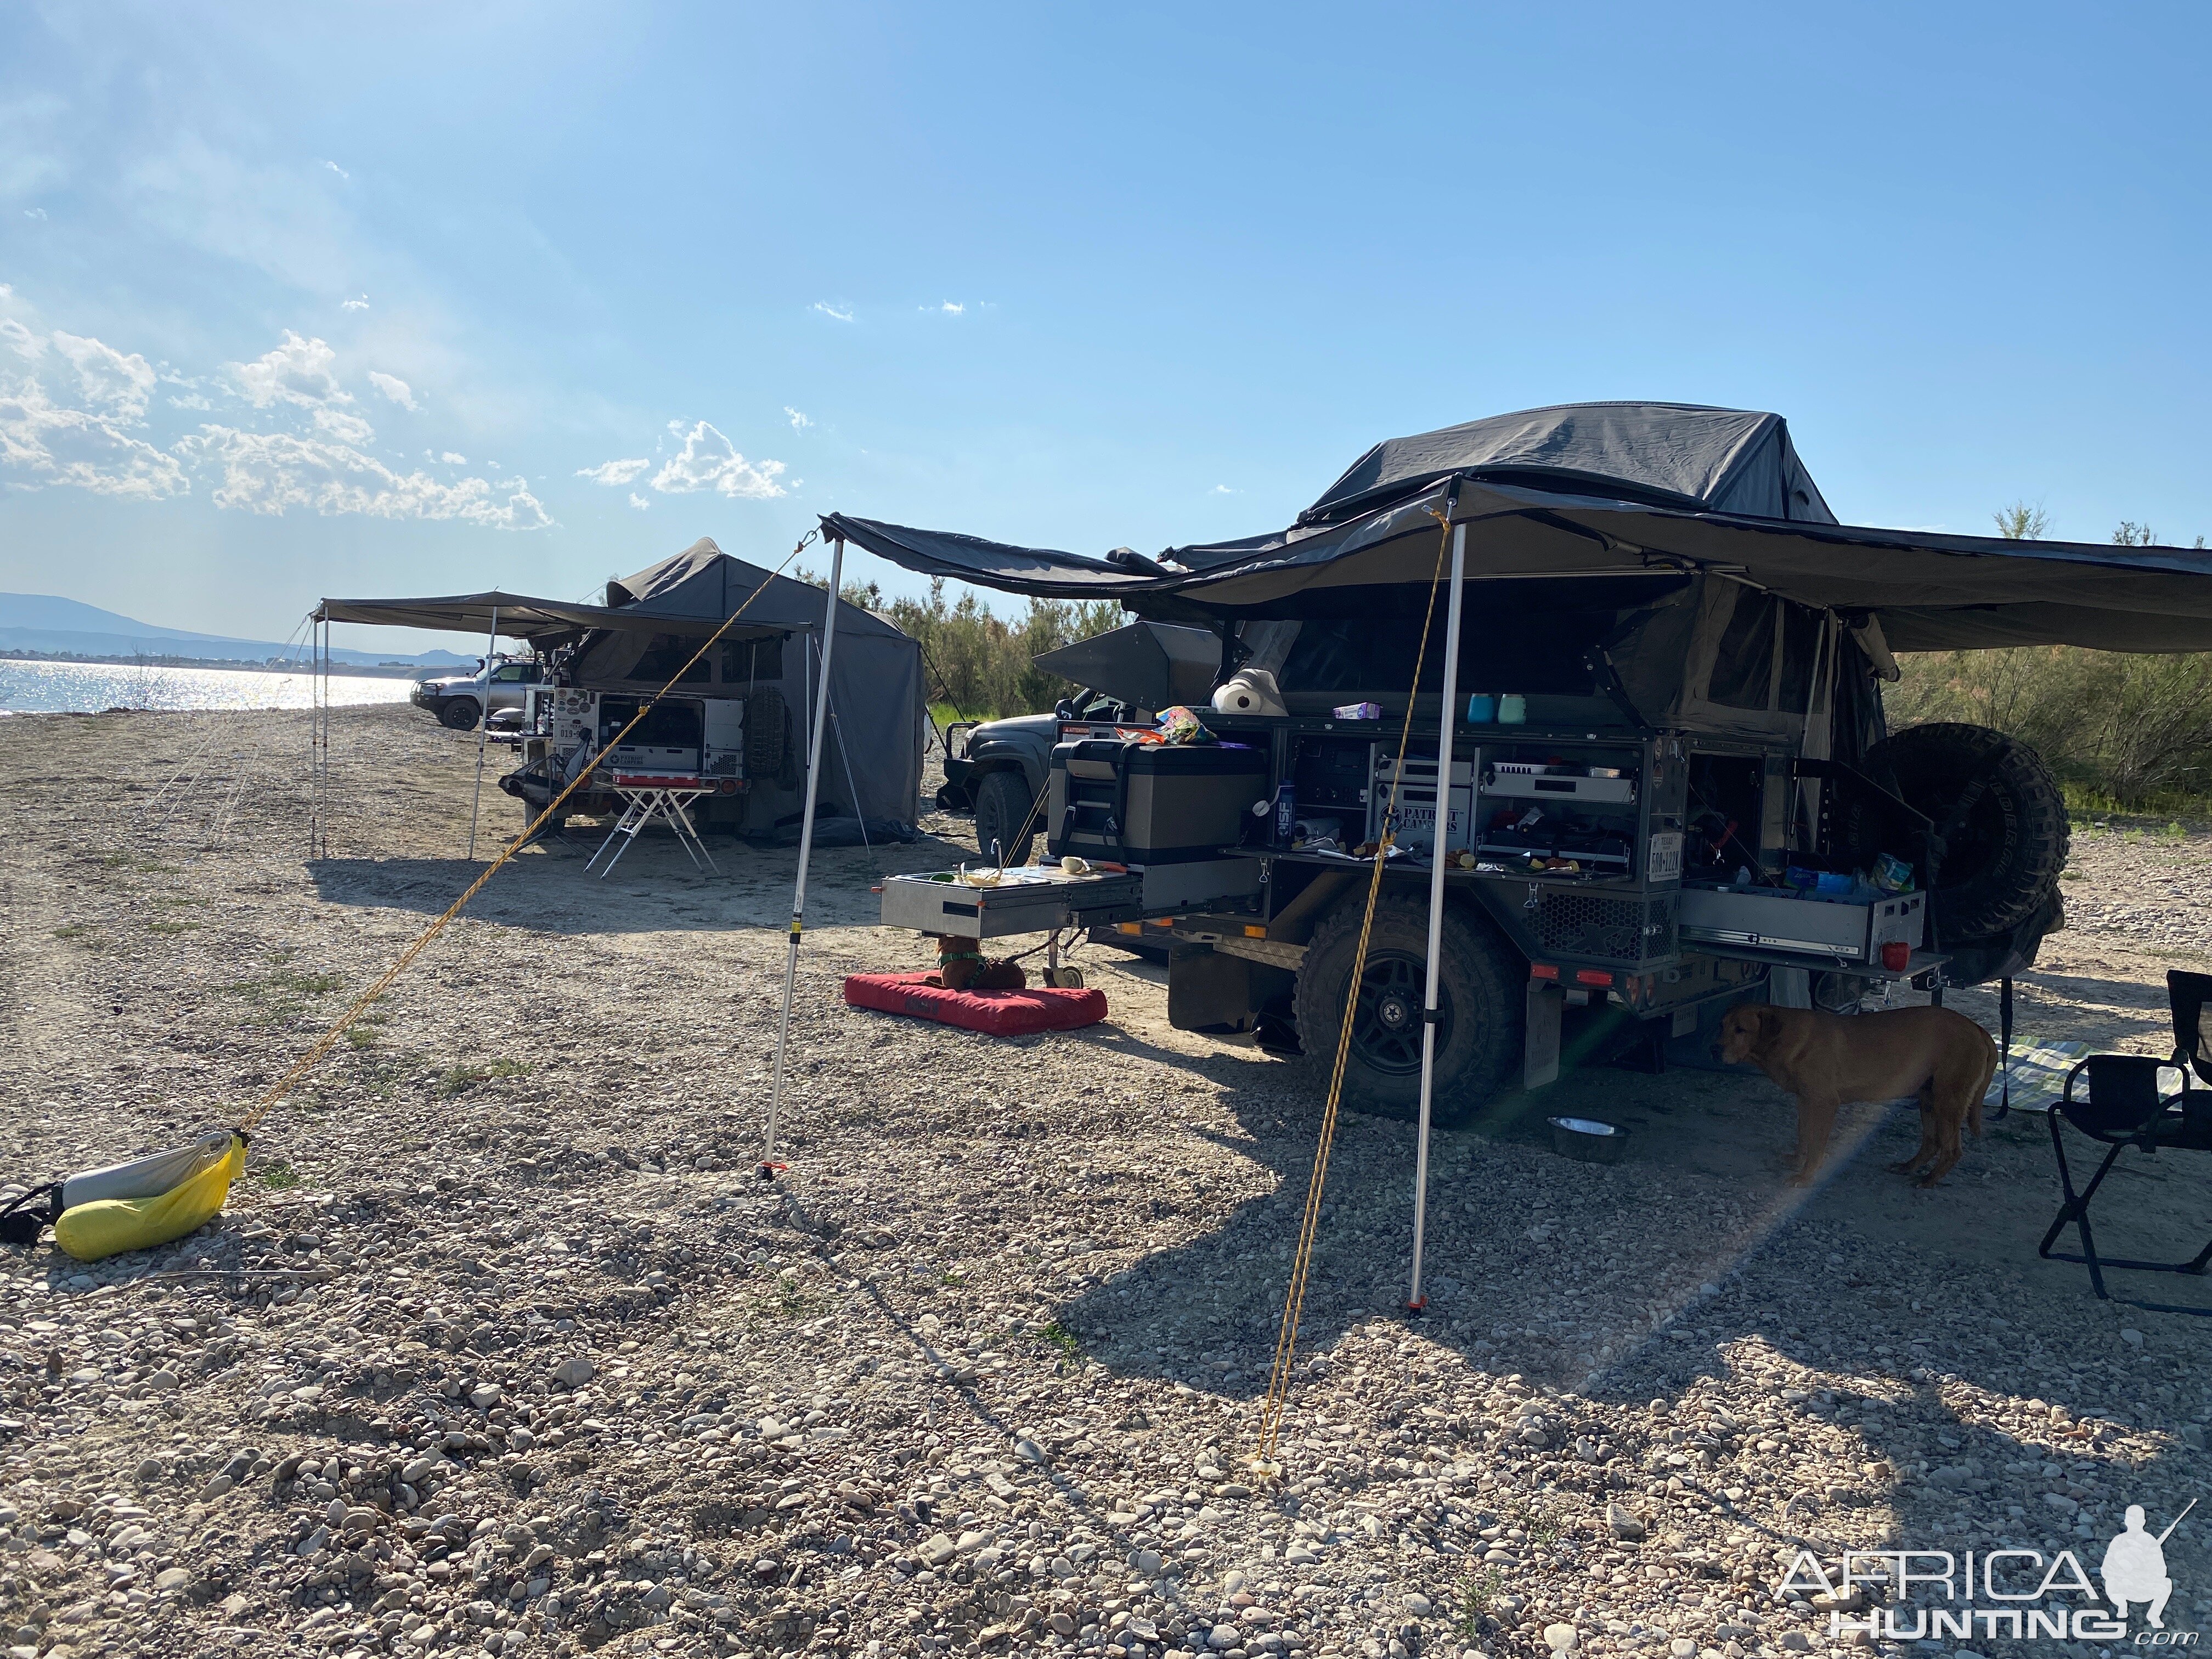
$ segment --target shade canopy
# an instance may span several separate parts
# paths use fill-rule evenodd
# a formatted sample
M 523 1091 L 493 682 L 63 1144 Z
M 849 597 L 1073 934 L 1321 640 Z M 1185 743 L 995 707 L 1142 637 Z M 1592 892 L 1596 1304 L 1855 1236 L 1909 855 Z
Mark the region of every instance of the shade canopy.
M 384 599 L 323 599 L 315 620 L 486 634 L 495 610 L 501 635 L 529 640 L 594 629 L 702 635 L 710 634 L 742 605 L 744 620 L 725 637 L 742 638 L 822 627 L 824 612 L 823 589 L 775 574 L 723 553 L 711 538 L 702 538 L 688 550 L 606 586 L 605 604 L 572 602 L 495 591 L 447 597 Z M 841 635 L 906 639 L 902 631 L 860 607 L 840 600 L 837 626 Z
M 823 528 L 908 568 L 1036 597 L 1117 599 L 1140 617 L 1182 622 L 1389 613 L 1401 600 L 1385 590 L 1433 578 L 1442 520 L 1468 525 L 1467 574 L 1479 582 L 1724 572 L 1803 605 L 1876 618 L 1892 649 L 1913 651 L 2051 643 L 2142 653 L 2212 650 L 2212 551 L 2188 549 L 2017 540 L 1838 524 L 1802 465 L 1779 416 L 1671 404 L 1577 405 L 1484 420 L 1373 447 L 1286 530 L 1238 540 L 1165 550 L 1158 560 L 1181 568 L 1152 575 L 1102 560 L 831 514 Z

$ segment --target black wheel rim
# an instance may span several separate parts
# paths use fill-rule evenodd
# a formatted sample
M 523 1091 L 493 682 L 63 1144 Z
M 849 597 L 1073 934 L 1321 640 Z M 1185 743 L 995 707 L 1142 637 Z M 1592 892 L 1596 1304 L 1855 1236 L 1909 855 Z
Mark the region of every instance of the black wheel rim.
M 1352 1052 L 1369 1069 L 1383 1074 L 1400 1076 L 1418 1073 L 1420 1067 L 1422 1017 L 1425 985 L 1425 964 L 1422 958 L 1395 951 L 1369 956 L 1352 1017 Z M 1437 1045 L 1440 1050 L 1449 1039 L 1452 1010 L 1449 994 L 1440 988 Z

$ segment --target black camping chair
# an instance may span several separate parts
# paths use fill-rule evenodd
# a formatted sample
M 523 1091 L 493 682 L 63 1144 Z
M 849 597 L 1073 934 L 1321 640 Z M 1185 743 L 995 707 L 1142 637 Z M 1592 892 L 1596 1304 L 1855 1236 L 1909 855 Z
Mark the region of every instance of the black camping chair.
M 2212 1152 L 2212 1038 L 2203 1018 L 2208 1001 L 2212 1001 L 2212 975 L 2175 970 L 2166 976 L 2177 1047 L 2170 1060 L 2128 1054 L 2088 1055 L 2069 1072 L 2061 1100 L 2050 1109 L 2049 1119 L 2064 1201 L 2038 1249 L 2043 1258 L 2085 1263 L 2097 1297 L 2151 1310 L 2208 1316 L 2212 1309 L 2112 1297 L 2104 1282 L 2103 1268 L 2204 1275 L 2212 1261 L 2212 1241 L 2191 1261 L 2170 1263 L 2099 1256 L 2087 1216 L 2090 1202 L 2122 1152 L 2132 1146 L 2152 1157 L 2161 1150 Z M 2077 1194 L 2073 1185 L 2062 1132 L 2062 1120 L 2080 1133 L 2110 1147 L 2088 1183 Z M 2054 1250 L 2053 1244 L 2069 1223 L 2077 1229 L 2082 1248 L 2079 1254 Z M 2160 1092 L 2160 1073 L 2174 1069 L 2181 1073 L 2181 1088 L 2169 1096 Z M 2075 1098 L 2075 1081 L 2087 1073 L 2088 1097 Z

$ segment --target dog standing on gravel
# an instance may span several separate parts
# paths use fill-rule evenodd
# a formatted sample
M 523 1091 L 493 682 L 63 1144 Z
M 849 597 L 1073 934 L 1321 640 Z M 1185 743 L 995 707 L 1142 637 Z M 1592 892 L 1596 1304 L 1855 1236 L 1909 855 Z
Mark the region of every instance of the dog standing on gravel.
M 1877 1012 L 1847 1017 L 1817 1011 L 1765 1006 L 1739 1006 L 1723 1018 L 1717 1046 L 1719 1057 L 1732 1063 L 1750 1062 L 1797 1100 L 1797 1154 L 1792 1185 L 1808 1185 L 1826 1152 L 1837 1111 L 1846 1102 L 1884 1102 L 1917 1094 L 1921 1124 L 1921 1143 L 1911 1157 L 1892 1167 L 1903 1173 L 1925 1169 L 1917 1185 L 1931 1188 L 1952 1170 L 1962 1156 L 1964 1128 L 1982 1133 L 1982 1103 L 1998 1062 L 1997 1047 L 1982 1027 L 1954 1011 L 1930 1006 Z

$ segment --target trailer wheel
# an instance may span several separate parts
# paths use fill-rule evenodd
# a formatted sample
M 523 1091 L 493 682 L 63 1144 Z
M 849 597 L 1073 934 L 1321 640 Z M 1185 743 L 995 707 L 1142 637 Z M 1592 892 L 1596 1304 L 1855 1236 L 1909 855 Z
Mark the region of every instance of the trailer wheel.
M 1486 922 L 1448 906 L 1443 927 L 1432 1121 L 1445 1128 L 1464 1127 L 1521 1063 L 1526 969 L 1521 959 Z M 1377 903 L 1353 1022 L 1341 1097 L 1344 1104 L 1373 1115 L 1410 1120 L 1418 1116 L 1428 908 L 1425 897 L 1385 895 Z M 1302 1066 L 1324 1091 L 1335 1061 L 1365 903 L 1365 892 L 1356 889 L 1340 899 L 1317 927 L 1298 974 L 1294 993 Z
M 471 699 L 464 697 L 447 700 L 438 710 L 438 718 L 445 726 L 458 731 L 468 731 L 475 728 L 479 718 L 478 705 Z
M 1021 773 L 1006 769 L 986 773 L 975 787 L 975 827 L 979 854 L 991 859 L 993 842 L 1000 842 L 1004 862 L 1010 866 L 1028 864 L 1036 834 L 1033 823 L 1017 845 L 1012 838 L 1030 817 L 1033 798 Z

